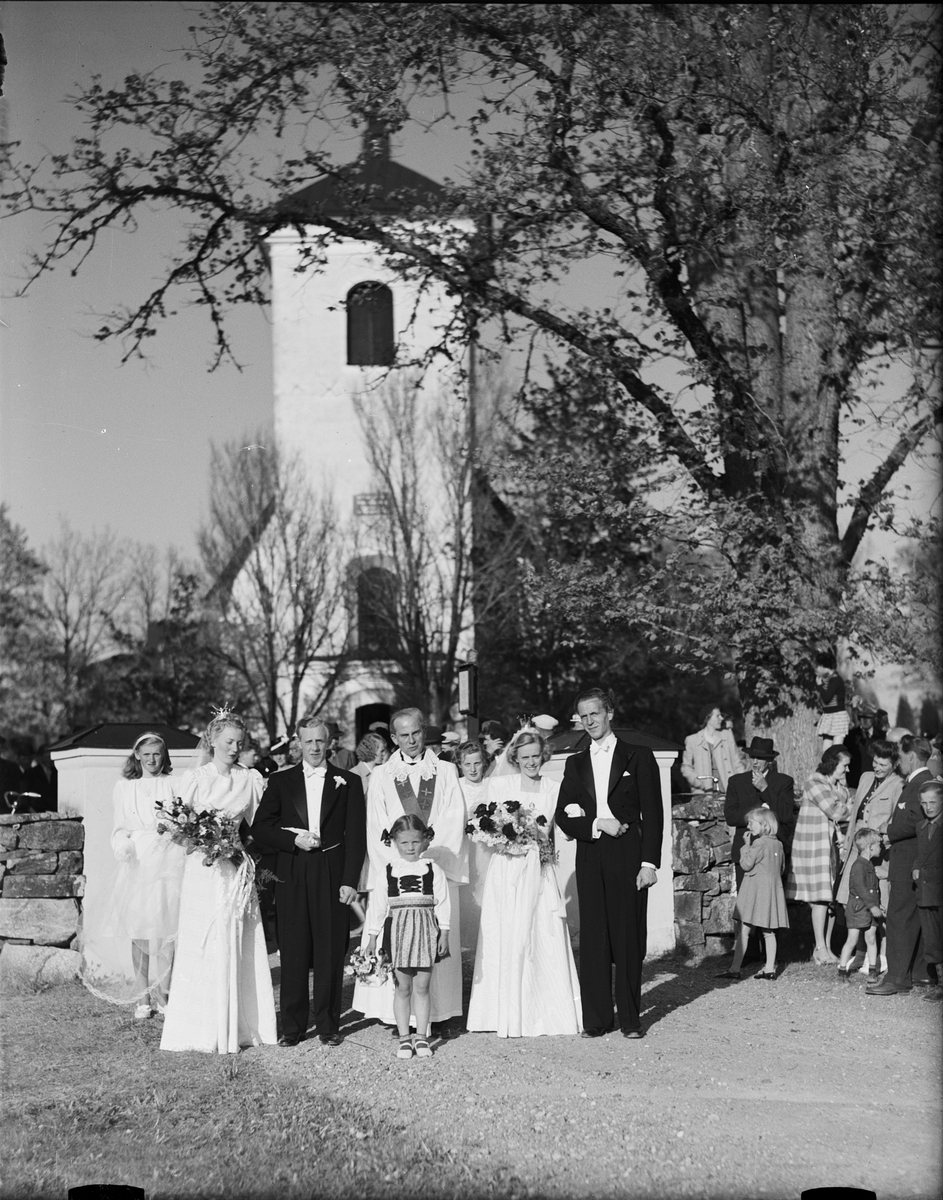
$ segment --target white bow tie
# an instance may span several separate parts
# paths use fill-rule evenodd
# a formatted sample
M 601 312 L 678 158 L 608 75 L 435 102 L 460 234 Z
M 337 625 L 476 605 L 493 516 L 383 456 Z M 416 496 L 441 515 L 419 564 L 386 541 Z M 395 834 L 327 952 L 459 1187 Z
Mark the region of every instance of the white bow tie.
M 591 752 L 593 755 L 606 754 L 610 753 L 612 749 L 612 743 L 608 741 L 604 743 L 596 742 L 591 743 Z
M 306 775 L 311 776 L 316 776 L 322 778 L 326 778 L 326 769 L 324 766 L 312 767 L 306 764 L 304 770 Z

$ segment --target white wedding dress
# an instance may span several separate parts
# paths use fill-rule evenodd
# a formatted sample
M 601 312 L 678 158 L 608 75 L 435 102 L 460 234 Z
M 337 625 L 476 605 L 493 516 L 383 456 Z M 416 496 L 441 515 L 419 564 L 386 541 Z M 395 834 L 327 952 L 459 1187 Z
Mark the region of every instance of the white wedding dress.
M 481 915 L 467 1027 L 469 1031 L 493 1031 L 502 1037 L 578 1034 L 581 1028 L 581 1005 L 578 979 L 570 941 L 564 903 L 552 864 L 540 865 L 538 847 L 532 847 L 525 855 L 511 856 L 493 852 L 482 892 Z M 522 791 L 519 775 L 489 779 L 487 802 L 517 800 L 552 823 L 559 783 L 542 778 L 540 793 Z
M 180 919 L 169 999 L 160 1046 L 165 1050 L 234 1053 L 244 1046 L 277 1043 L 275 1007 L 264 934 L 251 870 L 220 859 L 208 867 L 199 851 L 187 855 L 180 900 Z M 251 823 L 265 784 L 258 772 L 235 765 L 226 777 L 211 763 L 182 774 L 180 798 L 199 810 L 213 809 Z

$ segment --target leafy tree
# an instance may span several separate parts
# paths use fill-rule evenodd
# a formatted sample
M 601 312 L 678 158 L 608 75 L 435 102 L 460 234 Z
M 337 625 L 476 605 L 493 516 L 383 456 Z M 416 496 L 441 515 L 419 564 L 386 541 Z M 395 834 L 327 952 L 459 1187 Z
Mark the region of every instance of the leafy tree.
M 748 717 L 769 726 L 786 753 L 803 754 L 812 728 L 810 653 L 855 631 L 852 566 L 868 526 L 880 518 L 897 471 L 938 422 L 940 54 L 931 17 L 906 5 L 249 4 L 215 4 L 198 25 L 190 58 L 202 77 L 196 85 L 135 74 L 114 90 L 96 80 L 77 99 L 88 133 L 52 164 L 52 179 L 24 165 L 11 172 L 12 205 L 51 213 L 58 221 L 35 271 L 88 254 L 102 231 L 157 203 L 179 209 L 187 229 L 177 261 L 150 294 L 101 329 L 139 351 L 168 310 L 177 287 L 194 290 L 216 324 L 218 354 L 230 352 L 223 316 L 230 302 L 265 300 L 264 238 L 282 223 L 309 228 L 310 262 L 337 236 L 373 240 L 402 272 L 443 282 L 463 303 L 442 337 L 460 339 L 494 317 L 508 333 L 529 329 L 536 345 L 607 374 L 625 419 L 644 424 L 674 487 L 672 552 L 625 612 L 606 575 L 571 573 L 567 611 L 608 611 L 615 626 L 646 617 L 651 633 L 680 655 L 715 665 L 731 654 Z M 400 128 L 410 114 L 464 125 L 474 145 L 461 180 L 413 216 L 464 215 L 473 227 L 409 224 L 371 209 L 371 191 L 333 161 L 324 133 L 339 118 Z M 841 495 L 842 434 L 864 420 L 872 424 L 879 465 L 849 496 Z M 345 217 L 310 208 L 298 189 L 320 174 L 332 175 L 349 200 Z M 569 305 L 561 283 L 589 258 L 610 275 L 589 300 Z M 871 392 L 890 363 L 907 381 L 896 398 L 872 405 Z
M 25 531 L 10 520 L 8 506 L 0 504 L 0 723 L 9 731 L 46 740 L 56 729 L 53 718 L 53 684 L 48 662 L 52 648 L 51 632 L 43 598 L 43 584 L 46 568 L 39 557 L 29 547 Z

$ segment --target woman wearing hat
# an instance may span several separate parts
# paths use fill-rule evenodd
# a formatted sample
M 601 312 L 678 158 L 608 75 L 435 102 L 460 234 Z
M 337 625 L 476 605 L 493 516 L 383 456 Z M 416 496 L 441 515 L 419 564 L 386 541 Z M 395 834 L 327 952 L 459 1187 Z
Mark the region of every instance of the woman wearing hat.
M 758 807 L 767 807 L 776 816 L 778 824 L 777 835 L 787 849 L 795 817 L 795 784 L 793 778 L 778 771 L 775 764 L 778 752 L 770 738 L 754 737 L 745 751 L 751 769 L 731 776 L 727 785 L 724 813 L 726 823 L 735 829 L 732 851 L 737 887 L 743 882 L 743 870 L 739 863 L 740 851 L 744 841 L 747 813 Z
M 790 867 L 786 881 L 786 898 L 810 903 L 815 944 L 813 959 L 818 965 L 830 965 L 839 962 L 826 942 L 826 923 L 830 904 L 833 900 L 837 861 L 836 835 L 838 822 L 846 820 L 849 814 L 849 800 L 845 780 L 851 755 L 843 745 L 831 745 L 824 751 L 821 761 L 804 788 L 793 844 Z

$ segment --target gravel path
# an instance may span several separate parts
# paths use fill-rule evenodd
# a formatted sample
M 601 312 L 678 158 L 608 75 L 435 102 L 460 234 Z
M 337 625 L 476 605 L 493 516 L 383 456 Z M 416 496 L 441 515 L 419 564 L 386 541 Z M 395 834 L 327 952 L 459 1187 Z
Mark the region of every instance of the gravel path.
M 922 1002 L 921 993 L 883 999 L 865 996 L 863 978 L 840 985 L 832 969 L 790 963 L 777 982 L 718 983 L 716 959 L 694 967 L 664 959 L 646 966 L 644 1040 L 629 1042 L 616 1033 L 594 1041 L 575 1038 L 499 1039 L 489 1034 L 468 1034 L 438 1046 L 432 1060 L 399 1061 L 388 1029 L 348 1011 L 344 1018 L 344 1046 L 331 1050 L 310 1039 L 294 1050 L 257 1049 L 270 1075 L 365 1104 L 377 1115 L 390 1116 L 429 1148 L 445 1149 L 490 1183 L 490 1195 L 566 1197 L 798 1197 L 804 1188 L 831 1185 L 871 1187 L 883 1200 L 941 1196 L 940 1006 Z

